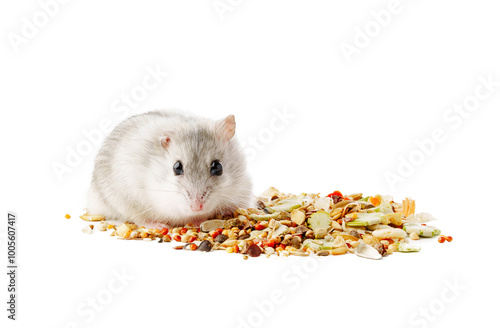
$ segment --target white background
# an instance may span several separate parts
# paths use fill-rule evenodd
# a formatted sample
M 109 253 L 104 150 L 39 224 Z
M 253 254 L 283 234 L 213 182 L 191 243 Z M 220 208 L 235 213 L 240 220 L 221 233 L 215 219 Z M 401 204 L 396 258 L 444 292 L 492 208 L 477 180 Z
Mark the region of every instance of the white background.
M 39 2 L 31 1 L 3 2 L 0 8 L 1 33 L 0 90 L 2 162 L 1 203 L 2 263 L 6 263 L 6 215 L 8 210 L 18 213 L 18 321 L 6 320 L 7 275 L 1 274 L 2 321 L 13 327 L 131 327 L 141 325 L 168 326 L 244 327 L 243 320 L 251 327 L 302 326 L 395 327 L 438 327 L 493 326 L 497 316 L 499 285 L 497 226 L 499 121 L 500 89 L 498 85 L 463 118 L 449 109 L 473 100 L 482 78 L 500 82 L 499 8 L 493 1 L 401 1 L 382 28 L 372 15 L 390 7 L 390 1 L 220 1 L 232 7 L 221 15 L 210 1 L 72 1 L 51 8 L 53 15 L 45 22 Z M 455 237 L 452 243 L 439 244 L 436 239 L 419 241 L 423 251 L 417 254 L 396 254 L 375 262 L 350 255 L 329 257 L 319 262 L 294 257 L 244 260 L 237 254 L 172 251 L 171 244 L 124 242 L 103 234 L 83 235 L 80 219 L 99 141 L 59 179 L 53 168 L 54 162 L 66 166 L 69 152 L 88 142 L 86 132 L 97 131 L 102 121 L 116 125 L 125 117 L 159 108 L 178 108 L 216 119 L 235 113 L 238 137 L 249 153 L 255 151 L 247 142 L 256 137 L 261 148 L 249 162 L 256 194 L 272 185 L 286 192 L 356 192 L 390 194 L 398 201 L 407 196 L 416 199 L 417 212 L 432 212 L 444 234 Z M 113 111 L 113 104 L 140 87 L 149 67 L 170 73 L 134 107 L 121 112 Z M 446 138 L 421 157 L 416 143 L 432 136 L 434 129 L 440 129 Z M 399 176 L 398 168 L 413 155 L 414 171 L 407 171 L 392 188 L 386 177 L 389 172 Z M 22 37 L 34 15 L 42 26 L 16 46 L 10 40 Z M 358 41 L 356 53 L 345 56 L 340 46 Z M 285 107 L 291 115 L 286 123 L 276 120 Z M 113 272 L 124 273 L 130 278 L 121 284 L 115 280 Z M 369 27 L 371 34 L 363 45 L 359 31 Z M 280 304 L 269 305 L 272 293 L 281 293 Z M 98 310 L 91 310 L 89 299 L 99 298 Z M 430 311 L 427 319 L 417 311 Z M 458 290 L 450 290 L 449 284 L 458 284 Z M 66 212 L 74 217 L 65 221 Z

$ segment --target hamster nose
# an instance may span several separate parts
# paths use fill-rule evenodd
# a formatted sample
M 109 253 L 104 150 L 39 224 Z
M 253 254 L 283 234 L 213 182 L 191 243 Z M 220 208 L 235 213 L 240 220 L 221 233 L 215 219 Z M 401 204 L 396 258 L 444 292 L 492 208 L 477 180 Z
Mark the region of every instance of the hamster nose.
M 194 212 L 198 212 L 202 210 L 203 208 L 204 202 L 200 199 L 195 199 L 191 204 L 191 208 Z
M 198 212 L 202 210 L 203 208 L 203 204 L 201 203 L 196 202 L 191 204 L 191 208 L 194 212 Z
M 207 192 L 202 193 L 198 192 L 194 194 L 191 194 L 190 196 L 191 204 L 190 206 L 192 211 L 197 212 L 198 212 L 202 211 L 205 203 L 206 199 Z

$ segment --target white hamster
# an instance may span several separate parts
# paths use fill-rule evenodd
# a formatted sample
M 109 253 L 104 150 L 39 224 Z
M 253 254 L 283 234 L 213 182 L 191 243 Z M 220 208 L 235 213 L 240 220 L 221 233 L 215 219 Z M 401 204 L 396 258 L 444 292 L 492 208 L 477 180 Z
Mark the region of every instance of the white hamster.
M 175 111 L 153 111 L 131 117 L 120 123 L 105 140 L 96 157 L 91 186 L 89 190 L 87 207 L 89 214 L 104 215 L 108 220 L 128 221 L 141 225 L 177 226 L 192 223 L 196 225 L 216 215 L 230 213 L 239 207 L 249 207 L 253 205 L 252 184 L 246 168 L 246 163 L 242 149 L 235 137 L 235 120 L 233 114 L 220 121 L 215 121 Z

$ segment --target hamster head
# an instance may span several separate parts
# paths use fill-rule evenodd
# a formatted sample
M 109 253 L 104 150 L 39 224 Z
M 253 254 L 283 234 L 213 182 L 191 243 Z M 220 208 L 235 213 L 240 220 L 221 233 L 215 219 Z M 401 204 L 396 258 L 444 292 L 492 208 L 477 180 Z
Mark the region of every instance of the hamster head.
M 175 223 L 184 223 L 204 220 L 218 213 L 222 214 L 233 211 L 238 207 L 249 206 L 252 193 L 250 180 L 246 171 L 244 155 L 234 135 L 235 131 L 235 117 L 231 115 L 220 121 L 193 121 L 179 127 L 173 127 L 165 131 L 158 138 L 157 157 L 153 162 L 155 168 L 151 171 L 155 173 L 149 179 L 147 189 L 158 216 L 167 218 Z

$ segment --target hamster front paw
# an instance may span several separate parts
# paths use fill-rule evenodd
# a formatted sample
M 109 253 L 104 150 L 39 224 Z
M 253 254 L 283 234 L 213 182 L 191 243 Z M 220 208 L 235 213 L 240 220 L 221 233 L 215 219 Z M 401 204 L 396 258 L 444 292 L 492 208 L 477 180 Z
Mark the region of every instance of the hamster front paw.
M 165 228 L 170 229 L 173 227 L 169 225 L 164 223 L 152 221 L 149 221 L 145 223 L 145 228 L 150 229 L 156 229 L 161 230 Z

